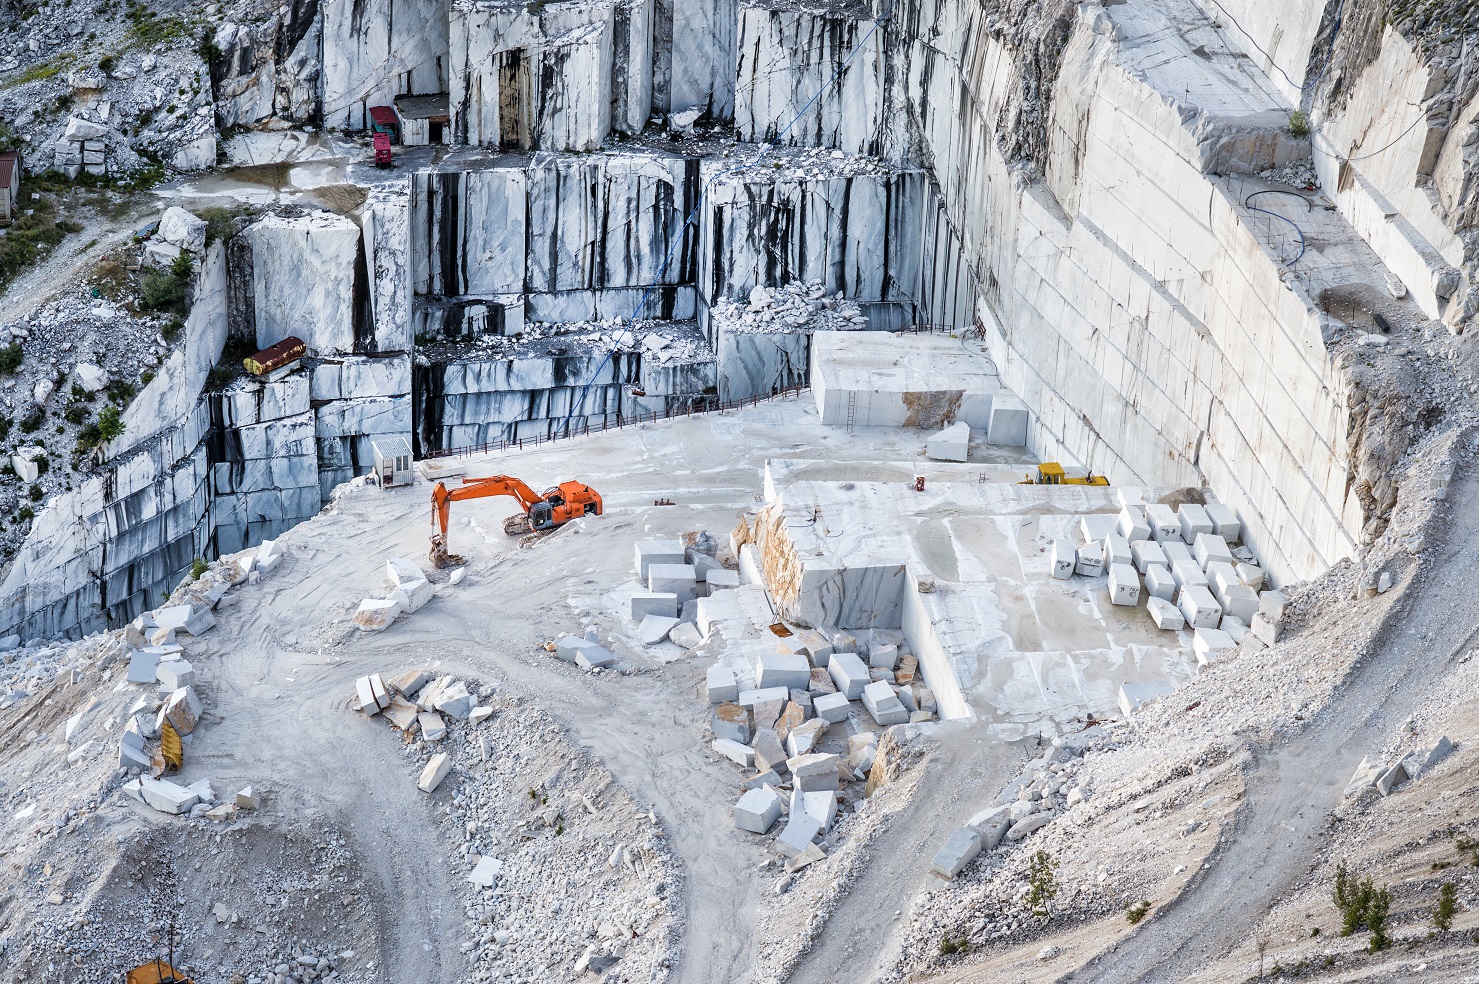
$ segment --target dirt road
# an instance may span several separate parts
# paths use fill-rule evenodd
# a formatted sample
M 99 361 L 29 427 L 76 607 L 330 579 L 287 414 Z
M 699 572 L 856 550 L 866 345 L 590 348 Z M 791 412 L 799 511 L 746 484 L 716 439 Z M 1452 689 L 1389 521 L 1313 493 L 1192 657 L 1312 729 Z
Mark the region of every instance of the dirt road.
M 1254 962 L 1253 932 L 1270 907 L 1291 893 L 1324 843 L 1328 816 L 1364 754 L 1381 747 L 1411 715 L 1420 714 L 1426 693 L 1479 638 L 1479 601 L 1471 591 L 1453 589 L 1472 580 L 1470 547 L 1479 531 L 1479 480 L 1467 469 L 1457 473 L 1448 493 L 1448 516 L 1453 524 L 1418 583 L 1410 587 L 1368 656 L 1355 668 L 1345 686 L 1297 739 L 1263 754 L 1248 778 L 1248 794 L 1239 829 L 1204 877 L 1120 949 L 1066 978 L 1076 982 L 1169 982 L 1193 979 L 1200 967 L 1241 950 Z

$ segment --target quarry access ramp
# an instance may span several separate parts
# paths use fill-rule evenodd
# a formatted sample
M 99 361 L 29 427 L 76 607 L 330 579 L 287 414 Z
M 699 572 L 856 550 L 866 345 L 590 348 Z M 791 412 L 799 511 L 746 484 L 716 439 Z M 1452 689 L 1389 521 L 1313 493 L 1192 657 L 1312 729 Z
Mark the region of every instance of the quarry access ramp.
M 1266 914 L 1302 882 L 1325 842 L 1331 813 L 1362 756 L 1381 747 L 1404 722 L 1421 715 L 1426 695 L 1479 640 L 1479 600 L 1473 590 L 1474 575 L 1467 550 L 1479 535 L 1479 480 L 1472 465 L 1455 475 L 1448 492 L 1448 527 L 1431 565 L 1408 586 L 1389 614 L 1375 648 L 1363 657 L 1333 700 L 1294 741 L 1264 749 L 1246 778 L 1247 792 L 1234 837 L 1228 838 L 1207 872 L 1116 951 L 1063 978 L 1076 984 L 1155 984 L 1200 979 L 1199 971 L 1229 954 L 1256 958 L 1254 932 Z

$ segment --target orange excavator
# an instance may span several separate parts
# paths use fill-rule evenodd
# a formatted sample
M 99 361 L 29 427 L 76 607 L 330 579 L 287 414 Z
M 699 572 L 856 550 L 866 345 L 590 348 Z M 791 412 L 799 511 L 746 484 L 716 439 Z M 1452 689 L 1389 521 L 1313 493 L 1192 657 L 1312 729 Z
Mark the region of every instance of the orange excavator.
M 581 481 L 567 481 L 538 495 L 522 480 L 509 476 L 500 475 L 480 478 L 464 478 L 461 486 L 449 489 L 444 482 L 438 482 L 432 491 L 432 522 L 440 531 L 431 536 L 430 560 L 438 568 L 465 563 L 464 558 L 447 553 L 447 537 L 451 502 L 477 498 L 506 495 L 515 498 L 522 508 L 522 514 L 509 517 L 504 523 L 504 532 L 510 536 L 523 536 L 520 545 L 525 546 L 553 533 L 573 519 L 604 513 L 601 495 Z

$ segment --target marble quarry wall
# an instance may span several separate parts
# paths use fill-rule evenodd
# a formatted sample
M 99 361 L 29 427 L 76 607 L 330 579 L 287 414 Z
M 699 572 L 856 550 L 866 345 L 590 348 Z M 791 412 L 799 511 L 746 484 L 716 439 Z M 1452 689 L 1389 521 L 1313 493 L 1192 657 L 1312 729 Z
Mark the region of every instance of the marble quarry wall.
M 591 427 L 614 425 L 620 417 L 681 410 L 690 401 L 704 399 L 717 385 L 716 364 L 712 357 L 683 362 L 664 362 L 642 351 L 588 351 L 577 354 L 495 359 L 463 359 L 415 366 L 415 402 L 414 445 L 418 458 L 446 449 L 504 441 L 532 440 Z
M 211 68 L 217 127 L 249 126 L 268 119 L 315 123 L 321 115 L 320 73 L 323 26 L 319 0 L 295 0 L 282 4 L 263 1 L 239 21 L 228 20 L 217 27 L 214 40 L 223 55 Z
M 442 93 L 448 91 L 449 15 L 451 4 L 446 0 L 320 0 L 323 28 L 321 97 L 324 126 L 363 130 L 368 124 L 368 108 L 391 104 L 397 95 Z
M 643 316 L 664 320 L 691 320 L 696 314 L 697 235 L 683 221 L 697 203 L 699 164 L 695 159 L 659 154 L 614 154 L 601 156 L 455 157 L 434 170 L 417 172 L 411 178 L 410 278 L 417 334 L 518 334 L 526 322 L 572 323 L 633 315 L 647 287 L 655 288 Z
M 1360 505 L 1347 497 L 1347 440 L 1343 382 L 1327 361 L 1316 302 L 1282 279 L 1282 262 L 1244 219 L 1235 182 L 1222 174 L 1255 172 L 1297 158 L 1299 151 L 1263 107 L 1278 99 L 1267 83 L 1246 96 L 1192 113 L 1153 88 L 1159 82 L 1110 38 L 1137 26 L 1084 19 L 1074 28 L 1056 85 L 1043 179 L 1030 182 L 998 149 L 992 121 L 1017 82 L 1018 60 L 966 6 L 927 0 L 908 14 L 911 69 L 920 83 L 908 111 L 935 163 L 936 195 L 952 234 L 926 238 L 925 281 L 939 282 L 938 266 L 969 286 L 1006 385 L 1037 412 L 1030 443 L 1045 456 L 1072 455 L 1120 482 L 1172 485 L 1207 483 L 1244 518 L 1251 542 L 1279 578 L 1311 577 L 1353 550 L 1362 522 Z M 928 320 L 969 324 L 965 309 L 931 308 Z M 959 296 L 959 285 L 936 296 Z
M 509 150 L 593 151 L 614 131 L 638 133 L 647 121 L 652 106 L 652 73 L 632 68 L 651 64 L 653 0 L 597 0 L 592 3 L 514 6 L 492 0 L 460 0 L 452 6 L 450 28 L 451 72 L 450 99 L 453 137 L 457 143 Z
M 852 154 L 880 154 L 885 147 L 882 132 L 884 85 L 883 47 L 874 21 L 866 18 L 866 9 L 808 10 L 782 3 L 745 5 L 739 10 L 735 104 L 735 128 L 740 141 L 838 149 Z

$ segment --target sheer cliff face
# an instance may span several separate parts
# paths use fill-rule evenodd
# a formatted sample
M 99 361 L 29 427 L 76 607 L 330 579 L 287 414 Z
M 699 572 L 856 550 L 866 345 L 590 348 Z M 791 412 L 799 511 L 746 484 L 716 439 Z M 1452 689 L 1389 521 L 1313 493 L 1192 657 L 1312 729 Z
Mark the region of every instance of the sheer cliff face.
M 947 60 L 964 64 L 986 56 L 988 38 L 1010 54 L 1015 70 L 1012 89 L 997 94 L 999 100 L 989 107 L 998 149 L 1009 162 L 1029 164 L 1040 173 L 1045 168 L 1054 89 L 1062 66 L 1064 53 L 1076 18 L 1077 4 L 1067 0 L 981 0 L 964 3 L 925 0 L 917 4 L 899 4 L 895 16 L 902 21 L 895 37 L 904 39 L 910 50 L 897 52 L 910 67 L 910 77 L 903 82 L 914 91 L 929 88 L 932 59 L 923 56 L 929 49 L 945 54 Z

